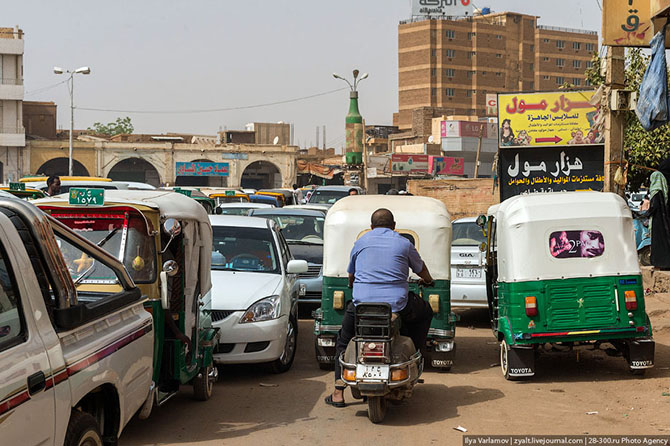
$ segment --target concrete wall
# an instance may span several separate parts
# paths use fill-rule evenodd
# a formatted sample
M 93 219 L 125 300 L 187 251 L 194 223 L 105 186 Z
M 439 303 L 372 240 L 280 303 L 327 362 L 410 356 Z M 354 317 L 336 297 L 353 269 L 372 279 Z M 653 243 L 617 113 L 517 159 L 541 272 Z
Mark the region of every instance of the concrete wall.
M 442 201 L 447 207 L 452 219 L 476 216 L 485 213 L 490 206 L 499 202 L 499 193 L 497 189 L 493 192 L 493 179 L 446 179 L 444 180 L 409 180 L 407 184 L 408 191 L 415 195 L 432 197 Z

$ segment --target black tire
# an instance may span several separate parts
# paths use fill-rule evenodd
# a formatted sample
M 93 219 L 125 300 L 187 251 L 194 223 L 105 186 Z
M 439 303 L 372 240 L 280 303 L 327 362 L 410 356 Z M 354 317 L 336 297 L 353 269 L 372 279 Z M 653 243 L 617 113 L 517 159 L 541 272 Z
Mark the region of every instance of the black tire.
M 293 316 L 290 316 L 287 328 L 287 335 L 285 345 L 281 356 L 276 360 L 270 363 L 270 367 L 272 372 L 277 374 L 284 373 L 290 369 L 295 358 L 297 347 L 297 324 Z
M 643 377 L 645 375 L 646 371 L 646 369 L 635 369 L 629 368 L 630 373 L 635 376 Z
M 102 438 L 97 420 L 89 413 L 73 410 L 69 421 L 64 442 L 64 446 L 103 446 Z
M 333 371 L 334 369 L 334 363 L 328 362 L 322 362 L 318 360 L 319 355 L 320 356 L 319 352 L 318 341 L 316 337 L 315 337 L 314 341 L 315 355 L 316 360 L 317 358 L 318 365 L 321 370 L 328 371 Z
M 368 397 L 368 417 L 372 423 L 380 423 L 384 420 L 388 407 L 387 400 L 383 397 L 375 396 L 373 397 Z
M 514 377 L 510 376 L 509 371 L 509 347 L 507 344 L 505 339 L 503 339 L 500 344 L 500 361 L 501 371 L 503 375 L 506 380 L 514 380 Z
M 351 393 L 353 398 L 358 400 L 362 400 L 364 398 L 361 394 L 359 389 L 354 387 L 350 387 Z
M 640 250 L 638 253 L 638 257 L 640 265 L 643 266 L 651 266 L 651 250 L 650 245 L 648 245 Z
M 193 390 L 193 395 L 196 400 L 203 401 L 207 401 L 211 397 L 213 389 L 214 380 L 211 374 L 213 367 L 211 364 L 206 367 L 202 367 L 199 372 L 197 376 L 192 380 Z

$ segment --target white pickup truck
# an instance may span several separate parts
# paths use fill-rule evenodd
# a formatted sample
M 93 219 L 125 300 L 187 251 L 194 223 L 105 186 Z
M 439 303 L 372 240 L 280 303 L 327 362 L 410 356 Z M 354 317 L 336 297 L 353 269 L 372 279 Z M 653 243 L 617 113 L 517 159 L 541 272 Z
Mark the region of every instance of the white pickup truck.
M 151 405 L 146 402 L 152 393 L 153 328 L 151 315 L 143 309 L 143 298 L 121 263 L 111 255 L 77 235 L 27 202 L 11 198 L 0 198 L 0 445 L 115 445 L 122 430 L 135 413 Z M 124 290 L 114 294 L 97 289 L 84 279 L 105 274 L 109 278 L 111 270 Z M 80 254 L 72 265 L 66 265 L 61 249 Z

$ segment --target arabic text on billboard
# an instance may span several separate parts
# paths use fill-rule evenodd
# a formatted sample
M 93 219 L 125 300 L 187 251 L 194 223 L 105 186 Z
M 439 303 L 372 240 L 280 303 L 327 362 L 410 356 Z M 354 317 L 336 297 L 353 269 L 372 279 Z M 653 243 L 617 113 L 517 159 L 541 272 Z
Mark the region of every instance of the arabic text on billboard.
M 603 39 L 602 44 L 610 46 L 635 46 L 648 47 L 650 41 L 654 34 L 651 18 L 650 5 L 650 0 L 629 0 L 625 1 L 617 0 L 604 0 L 602 7 L 602 33 Z
M 502 94 L 498 95 L 498 109 L 500 126 L 499 133 L 499 147 L 504 148 L 511 146 L 547 146 L 592 145 L 604 143 L 604 119 L 597 107 L 589 103 L 594 91 L 565 91 L 563 92 L 521 93 Z
M 229 176 L 229 163 L 201 162 L 176 162 L 176 176 Z
M 472 9 L 471 0 L 412 0 L 412 16 L 464 16 L 472 14 Z
M 391 165 L 392 163 L 392 173 L 428 173 L 429 156 L 427 155 L 392 154 Z

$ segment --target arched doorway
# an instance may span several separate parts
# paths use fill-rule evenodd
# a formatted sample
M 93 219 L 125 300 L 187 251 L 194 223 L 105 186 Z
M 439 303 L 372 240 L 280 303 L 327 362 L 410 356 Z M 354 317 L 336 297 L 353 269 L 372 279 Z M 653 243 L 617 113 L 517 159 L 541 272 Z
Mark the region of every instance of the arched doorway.
M 46 162 L 39 167 L 36 174 L 45 176 L 56 175 L 63 176 L 68 175 L 69 169 L 69 159 L 65 157 L 61 157 L 52 159 Z M 75 159 L 73 159 L 73 176 L 89 176 L 89 172 L 84 165 Z
M 134 157 L 122 160 L 112 167 L 108 174 L 108 177 L 116 181 L 133 181 L 146 183 L 158 187 L 160 186 L 160 176 L 156 168 L 150 163 L 143 159 Z
M 272 163 L 265 161 L 255 161 L 245 168 L 241 177 L 240 183 L 242 188 L 264 189 L 271 188 L 280 188 L 282 185 L 282 180 L 280 170 Z
M 187 186 L 210 187 L 223 187 L 227 186 L 227 181 L 228 177 L 222 176 L 176 176 L 175 185 L 178 186 Z M 197 159 L 190 162 L 213 162 L 207 159 Z

